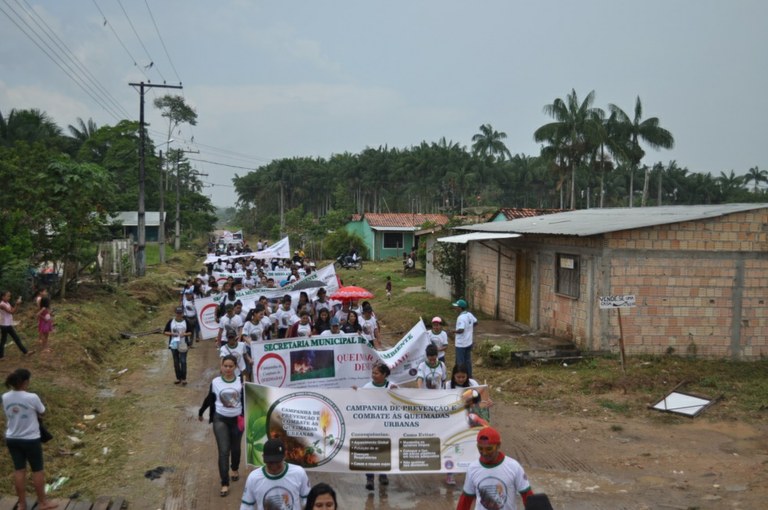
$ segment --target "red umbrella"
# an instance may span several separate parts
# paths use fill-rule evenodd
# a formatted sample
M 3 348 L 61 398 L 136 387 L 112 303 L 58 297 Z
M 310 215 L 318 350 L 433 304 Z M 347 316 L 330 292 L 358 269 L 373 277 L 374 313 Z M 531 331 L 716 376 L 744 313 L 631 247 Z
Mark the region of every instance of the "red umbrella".
M 338 301 L 349 301 L 354 300 L 369 299 L 374 297 L 371 292 L 363 288 L 355 286 L 346 286 L 340 288 L 330 296 L 330 299 Z

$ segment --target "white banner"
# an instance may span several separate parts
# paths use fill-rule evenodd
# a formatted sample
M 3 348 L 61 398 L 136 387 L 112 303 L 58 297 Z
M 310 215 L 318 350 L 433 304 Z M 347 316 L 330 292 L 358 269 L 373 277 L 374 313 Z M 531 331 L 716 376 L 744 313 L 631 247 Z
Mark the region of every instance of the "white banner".
M 265 275 L 268 279 L 271 278 L 278 284 L 288 278 L 291 273 L 290 269 L 271 270 L 263 271 Z M 235 279 L 241 278 L 245 278 L 246 274 L 245 272 L 224 272 L 212 271 L 212 275 L 216 280 L 220 284 L 226 281 L 229 276 Z M 306 273 L 304 269 L 298 269 L 299 277 L 303 277 Z M 252 276 L 257 277 L 256 272 Z
M 401 384 L 415 380 L 419 364 L 425 360 L 425 352 L 429 339 L 424 322 L 419 321 L 392 349 L 377 351 L 361 336 L 345 334 L 304 338 L 291 338 L 251 343 L 251 353 L 254 360 L 253 375 L 255 383 L 276 387 L 305 388 L 349 388 L 353 386 L 361 387 L 371 380 L 371 369 L 376 362 L 382 362 L 391 368 L 390 382 Z
M 245 390 L 246 442 L 246 462 L 254 467 L 263 465 L 262 453 L 264 442 L 269 438 L 280 437 L 286 444 L 286 460 L 310 470 L 325 472 L 432 473 L 465 471 L 469 463 L 477 459 L 476 433 L 485 423 L 477 418 L 468 400 L 473 390 L 487 397 L 487 386 L 449 390 L 428 390 L 409 388 L 387 389 L 307 389 L 301 390 L 270 387 L 248 383 Z
M 289 238 L 287 235 L 286 237 L 274 244 L 263 250 L 249 253 L 231 256 L 225 255 L 218 256 L 210 253 L 208 254 L 204 264 L 212 264 L 219 260 L 224 261 L 247 257 L 262 259 L 270 259 L 274 258 L 283 259 L 290 259 L 292 256 L 290 251 Z
M 329 264 L 292 284 L 282 288 L 271 289 L 259 288 L 248 290 L 242 290 L 236 293 L 237 298 L 242 301 L 244 310 L 248 310 L 254 307 L 260 296 L 265 296 L 269 299 L 279 299 L 286 295 L 291 295 L 293 302 L 297 302 L 300 292 L 305 291 L 312 301 L 315 297 L 320 287 L 307 288 L 300 290 L 292 290 L 302 282 L 322 281 L 326 290 L 329 295 L 339 289 L 334 264 Z M 201 338 L 206 339 L 216 337 L 219 325 L 216 319 L 216 310 L 224 294 L 196 299 L 195 304 L 197 311 L 198 322 L 200 326 Z

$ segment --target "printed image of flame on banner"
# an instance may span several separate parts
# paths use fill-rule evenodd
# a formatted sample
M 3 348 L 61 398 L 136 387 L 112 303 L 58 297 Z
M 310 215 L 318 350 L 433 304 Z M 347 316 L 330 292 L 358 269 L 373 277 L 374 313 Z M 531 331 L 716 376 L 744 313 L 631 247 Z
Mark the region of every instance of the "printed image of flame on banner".
M 413 388 L 379 389 L 346 389 L 278 388 L 246 383 L 245 393 L 246 437 L 246 463 L 257 467 L 263 465 L 263 444 L 269 438 L 280 438 L 286 443 L 286 460 L 310 470 L 325 472 L 433 473 L 462 472 L 477 456 L 475 438 L 478 430 L 489 423 L 476 408 L 491 405 L 487 386 L 426 391 Z
M 246 388 L 247 412 L 248 423 L 247 432 L 247 462 L 256 465 L 262 464 L 261 458 L 262 444 L 268 438 L 282 438 L 286 445 L 286 461 L 308 468 L 321 466 L 330 461 L 340 450 L 344 442 L 346 430 L 343 414 L 334 402 L 318 392 L 304 391 L 289 393 L 274 400 L 268 389 L 263 386 L 248 384 Z

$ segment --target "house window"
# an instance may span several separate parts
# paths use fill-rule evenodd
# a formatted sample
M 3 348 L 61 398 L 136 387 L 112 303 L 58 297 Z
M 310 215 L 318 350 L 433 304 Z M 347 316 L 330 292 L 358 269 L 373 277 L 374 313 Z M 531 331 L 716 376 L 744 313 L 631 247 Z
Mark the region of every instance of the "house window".
M 555 272 L 556 276 L 555 287 L 555 293 L 578 299 L 580 294 L 580 261 L 579 256 L 567 254 L 556 254 L 556 265 Z
M 383 248 L 388 249 L 403 249 L 403 233 L 385 232 L 383 236 Z

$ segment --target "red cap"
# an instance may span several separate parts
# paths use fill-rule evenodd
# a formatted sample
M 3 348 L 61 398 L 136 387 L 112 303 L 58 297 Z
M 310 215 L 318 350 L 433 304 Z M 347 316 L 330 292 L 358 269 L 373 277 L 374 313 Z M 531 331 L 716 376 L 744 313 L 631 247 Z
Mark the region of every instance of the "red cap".
M 490 427 L 485 427 L 480 430 L 477 436 L 477 443 L 485 445 L 497 445 L 501 444 L 501 439 L 500 435 L 494 428 Z

